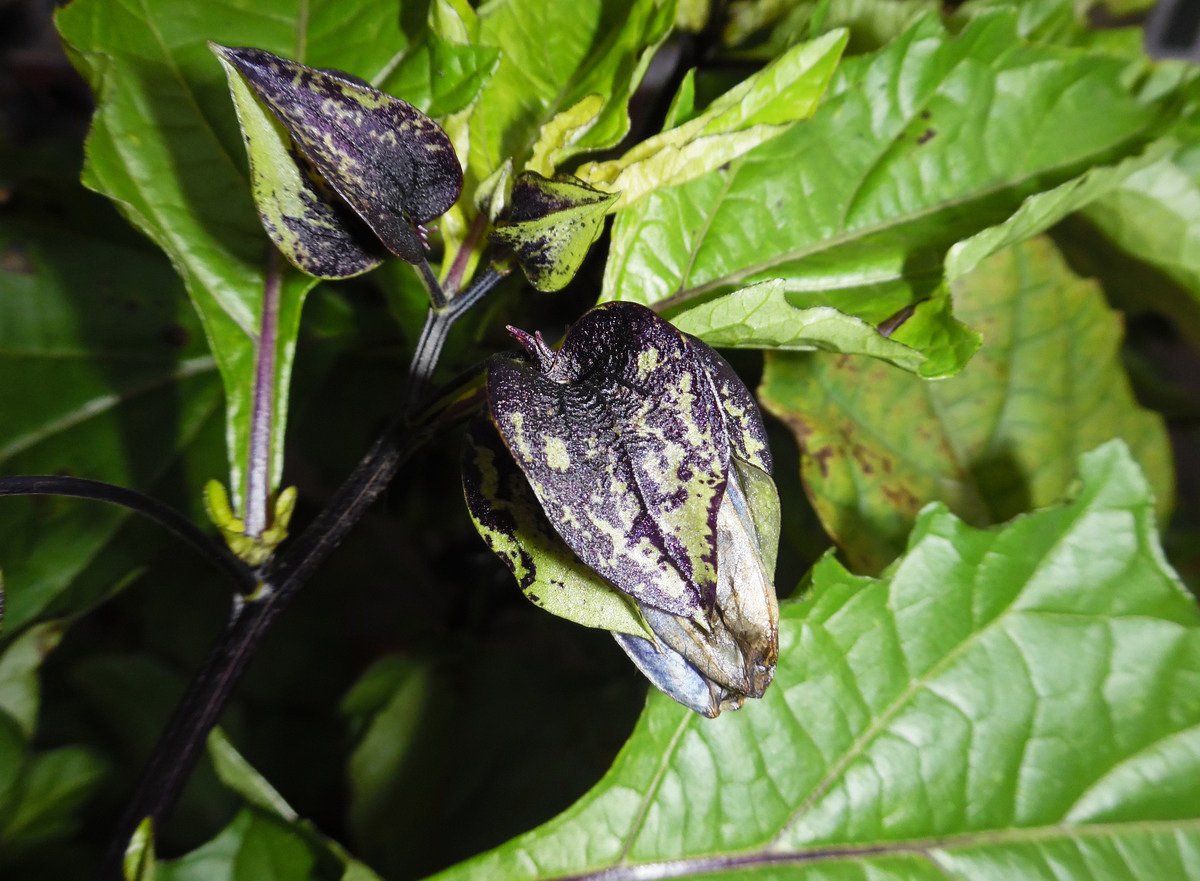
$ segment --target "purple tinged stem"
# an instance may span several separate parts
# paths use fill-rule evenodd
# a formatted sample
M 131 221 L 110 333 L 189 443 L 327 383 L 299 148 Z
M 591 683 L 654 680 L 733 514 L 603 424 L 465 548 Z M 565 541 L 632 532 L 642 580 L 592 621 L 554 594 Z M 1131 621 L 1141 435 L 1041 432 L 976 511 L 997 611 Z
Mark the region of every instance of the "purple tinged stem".
M 272 246 L 267 259 L 256 361 L 249 443 L 245 507 L 245 534 L 254 538 L 259 538 L 268 526 L 268 503 L 270 492 L 270 469 L 272 432 L 274 420 L 276 360 L 277 338 L 281 292 L 280 253 Z

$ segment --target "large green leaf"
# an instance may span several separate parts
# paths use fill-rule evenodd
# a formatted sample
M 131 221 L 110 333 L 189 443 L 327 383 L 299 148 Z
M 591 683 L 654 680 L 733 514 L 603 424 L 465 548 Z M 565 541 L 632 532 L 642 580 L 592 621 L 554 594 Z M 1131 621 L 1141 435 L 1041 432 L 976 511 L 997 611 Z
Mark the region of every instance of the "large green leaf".
M 439 876 L 440 881 L 639 878 L 822 879 L 1176 878 L 1195 877 L 1200 826 L 1200 615 L 1160 555 L 1148 487 L 1122 446 L 1113 443 L 1081 459 L 1082 484 L 1074 501 L 985 532 L 967 526 L 939 505 L 921 514 L 904 558 L 885 580 L 854 577 L 828 556 L 813 570 L 809 597 L 782 610 L 779 673 L 763 700 L 713 721 L 699 718 L 656 694 L 608 776 L 569 811 L 540 828 Z
M 721 169 L 683 186 L 658 191 L 617 217 L 602 298 L 650 303 L 670 316 L 693 303 L 713 298 L 758 281 L 781 278 L 792 306 L 830 306 L 877 326 L 924 304 L 895 330 L 891 339 L 920 349 L 929 361 L 921 367 L 926 376 L 955 372 L 974 347 L 975 337 L 952 318 L 941 285 L 946 252 L 956 243 L 1015 215 L 1026 198 L 1048 191 L 1095 167 L 1137 153 L 1163 117 L 1159 108 L 1132 95 L 1122 80 L 1125 61 L 1022 42 L 1010 14 L 990 14 L 974 20 L 958 37 L 949 37 L 934 18 L 925 18 L 876 55 L 848 60 L 839 69 L 830 93 L 814 117 Z M 1121 172 L 1105 170 L 1096 184 L 1072 186 L 1026 210 L 1008 229 L 1028 236 L 1089 198 L 1121 182 Z
M 59 13 L 58 26 L 76 61 L 98 95 L 98 107 L 88 141 L 84 183 L 112 198 L 131 221 L 164 249 L 183 278 L 199 314 L 225 384 L 228 448 L 235 496 L 241 492 L 247 455 L 255 357 L 269 245 L 254 210 L 240 135 L 221 67 L 205 46 L 209 39 L 226 45 L 259 47 L 317 67 L 337 68 L 371 81 L 399 75 L 406 43 L 395 5 L 364 0 L 216 0 L 200 4 L 179 0 L 146 0 L 134 6 L 114 5 L 103 0 L 80 0 Z M 284 276 L 279 320 L 270 462 L 272 488 L 279 480 L 290 376 L 302 302 L 313 280 L 289 271 Z M 433 70 L 427 60 L 412 67 L 418 82 L 441 75 L 455 83 L 481 81 L 471 64 Z
M 7 474 L 68 474 L 151 491 L 179 506 L 202 484 L 206 468 L 220 468 L 219 432 L 222 390 L 198 322 L 166 260 L 135 243 L 107 240 L 100 236 L 120 219 L 104 205 L 84 218 L 0 222 L 0 253 L 5 255 L 0 284 L 0 469 Z M 97 583 L 89 584 L 89 570 L 107 569 L 96 564 L 130 516 L 127 510 L 75 499 L 0 499 L 0 566 L 5 571 L 5 632 L 16 633 L 41 614 L 73 615 L 96 601 L 145 559 L 145 550 L 120 551 Z
M 636 144 L 618 159 L 585 164 L 577 173 L 590 184 L 620 192 L 614 210 L 628 206 L 657 189 L 688 182 L 740 156 L 813 114 L 833 75 L 846 42 L 846 33 L 838 31 L 793 48 L 713 101 L 703 112 Z M 675 100 L 694 98 L 686 92 Z M 685 89 L 691 89 L 691 79 L 685 82 Z
M 1121 318 L 1107 307 L 1097 283 L 1075 277 L 1049 242 L 1039 237 L 994 256 L 953 288 L 958 315 L 984 332 L 985 345 L 960 375 L 940 382 L 927 382 L 882 363 L 824 356 L 782 355 L 769 357 L 761 391 L 765 406 L 793 430 L 802 448 L 801 475 L 819 517 L 854 567 L 875 572 L 898 555 L 918 510 L 929 501 L 940 500 L 970 523 L 987 526 L 1059 498 L 1072 480 L 1076 455 L 1112 437 L 1125 438 L 1148 475 L 1162 513 L 1170 509 L 1174 484 L 1170 448 L 1162 418 L 1137 406 L 1119 359 Z

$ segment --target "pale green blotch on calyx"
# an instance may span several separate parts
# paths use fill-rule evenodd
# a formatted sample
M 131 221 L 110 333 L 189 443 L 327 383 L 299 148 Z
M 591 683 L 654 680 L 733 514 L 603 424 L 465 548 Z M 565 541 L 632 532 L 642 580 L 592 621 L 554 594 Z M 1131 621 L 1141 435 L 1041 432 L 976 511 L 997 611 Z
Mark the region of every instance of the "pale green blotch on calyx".
M 559 291 L 574 277 L 591 246 L 602 232 L 605 215 L 620 195 L 595 189 L 571 178 L 548 179 L 536 173 L 526 171 L 519 174 L 512 186 L 508 218 L 497 222 L 490 236 L 493 240 L 509 246 L 531 284 L 540 292 Z
M 220 532 L 230 550 L 240 559 L 252 566 L 260 566 L 268 561 L 276 548 L 288 535 L 287 528 L 295 507 L 297 492 L 295 487 L 288 487 L 280 492 L 275 502 L 273 516 L 269 525 L 258 538 L 245 534 L 245 521 L 234 514 L 226 489 L 219 481 L 209 480 L 204 487 L 204 505 L 210 519 Z
M 318 278 L 337 279 L 355 276 L 378 266 L 387 254 L 378 240 L 299 154 L 287 130 L 274 114 L 256 97 L 235 65 L 230 62 L 223 47 L 210 43 L 226 74 L 246 148 L 251 175 L 252 196 L 264 230 L 290 263 L 302 272 Z
M 559 537 L 537 501 L 524 476 L 489 422 L 474 422 L 468 432 L 463 461 L 463 482 L 468 510 L 479 534 L 511 571 L 525 596 L 544 610 L 584 626 L 630 634 L 652 640 L 654 636 L 633 599 L 620 592 L 580 560 Z

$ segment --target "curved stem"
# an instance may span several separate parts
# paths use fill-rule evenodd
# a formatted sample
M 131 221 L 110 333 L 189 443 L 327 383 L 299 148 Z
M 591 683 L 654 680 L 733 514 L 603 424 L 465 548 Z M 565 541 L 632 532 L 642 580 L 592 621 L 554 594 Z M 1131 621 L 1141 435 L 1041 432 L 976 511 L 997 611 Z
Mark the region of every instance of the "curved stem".
M 123 507 L 140 514 L 157 523 L 196 549 L 199 553 L 212 561 L 232 578 L 241 594 L 250 594 L 257 590 L 259 583 L 253 571 L 230 551 L 227 546 L 203 531 L 184 515 L 154 498 L 135 490 L 85 478 L 49 475 L 0 477 L 0 496 L 31 495 L 53 495 L 95 500 Z
M 124 850 L 137 825 L 148 815 L 157 828 L 172 808 L 199 757 L 210 729 L 215 725 L 243 671 L 274 620 L 393 478 L 402 462 L 433 434 L 465 415 L 465 407 L 453 404 L 433 413 L 430 420 L 413 426 L 407 421 L 424 398 L 449 327 L 503 277 L 503 271 L 489 269 L 468 289 L 440 309 L 431 309 L 411 366 L 408 387 L 399 413 L 326 506 L 262 576 L 260 589 L 252 597 L 236 597 L 232 616 L 176 708 L 119 823 L 97 877 L 102 881 L 121 881 Z

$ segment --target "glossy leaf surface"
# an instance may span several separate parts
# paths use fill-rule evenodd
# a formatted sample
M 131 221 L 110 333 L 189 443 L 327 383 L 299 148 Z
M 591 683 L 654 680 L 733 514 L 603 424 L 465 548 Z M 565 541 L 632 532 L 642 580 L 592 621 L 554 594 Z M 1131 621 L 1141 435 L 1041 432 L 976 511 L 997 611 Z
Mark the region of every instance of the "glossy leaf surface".
M 1070 487 L 1076 454 L 1114 436 L 1125 439 L 1146 472 L 1163 513 L 1170 510 L 1174 483 L 1170 449 L 1162 418 L 1141 408 L 1134 400 L 1120 360 L 1121 323 L 1094 282 L 1073 276 L 1049 240 L 1038 238 L 995 255 L 953 287 L 958 315 L 985 334 L 984 346 L 959 376 L 931 384 L 887 365 L 846 357 L 771 355 L 761 389 L 765 407 L 792 428 L 803 451 L 801 476 L 821 521 L 854 567 L 875 572 L 898 555 L 917 512 L 930 501 L 940 500 L 969 522 L 985 526 L 1052 502 Z
M 1026 198 L 1072 180 L 1083 170 L 1138 152 L 1161 117 L 1159 109 L 1129 93 L 1122 81 L 1125 62 L 1027 44 L 1015 39 L 1012 16 L 995 13 L 975 20 L 953 39 L 928 17 L 876 54 L 843 62 L 817 115 L 734 162 L 684 186 L 659 191 L 617 217 L 602 298 L 651 303 L 670 317 L 689 303 L 713 299 L 756 281 L 783 278 L 789 303 L 799 307 L 829 306 L 878 326 L 907 308 L 940 300 L 946 251 L 957 242 L 1013 216 Z M 895 341 L 921 349 L 929 360 L 921 370 L 926 376 L 954 373 L 974 349 L 975 337 L 955 321 L 949 309 L 936 307 L 911 317 L 891 335 Z
M 0 276 L 0 419 L 0 472 L 7 474 L 63 474 L 107 481 L 155 493 L 180 506 L 195 503 L 207 469 L 220 470 L 221 386 L 198 322 L 169 264 L 137 240 L 105 239 L 103 233 L 121 221 L 102 204 L 88 217 L 0 222 L 0 252 L 7 258 Z M 145 549 L 123 548 L 115 540 L 131 516 L 126 510 L 92 501 L 58 498 L 5 498 L 0 506 L 0 562 L 6 587 L 5 633 L 15 633 L 43 615 L 77 615 L 108 595 L 144 558 Z
M 1200 836 L 1200 698 L 1191 684 L 1200 673 L 1200 614 L 1160 555 L 1149 489 L 1122 446 L 1113 443 L 1082 458 L 1075 500 L 986 532 L 968 527 L 939 505 L 921 514 L 901 563 L 884 579 L 855 578 L 828 556 L 814 570 L 807 598 L 784 606 L 777 682 L 762 701 L 710 722 L 654 694 L 637 728 L 607 777 L 569 811 L 538 829 L 437 877 L 443 881 L 552 879 L 799 878 L 975 879 L 1093 877 L 1162 878 L 1194 875 Z
M 786 350 L 821 350 L 847 354 L 864 354 L 879 358 L 907 370 L 916 371 L 927 360 L 922 353 L 913 348 L 889 339 L 874 327 L 855 317 L 824 306 L 801 309 L 791 305 L 786 298 L 785 283 L 780 279 L 754 284 L 714 300 L 686 308 L 673 317 L 672 323 L 681 330 L 699 337 L 713 346 L 724 348 L 752 348 Z
M 786 130 L 791 125 L 812 115 L 830 82 L 845 44 L 845 33 L 834 33 L 790 50 L 713 101 L 703 112 L 679 125 L 645 139 L 617 159 L 583 165 L 577 174 L 588 183 L 621 192 L 614 209 L 624 208 L 657 189 L 685 183 L 719 167 Z

